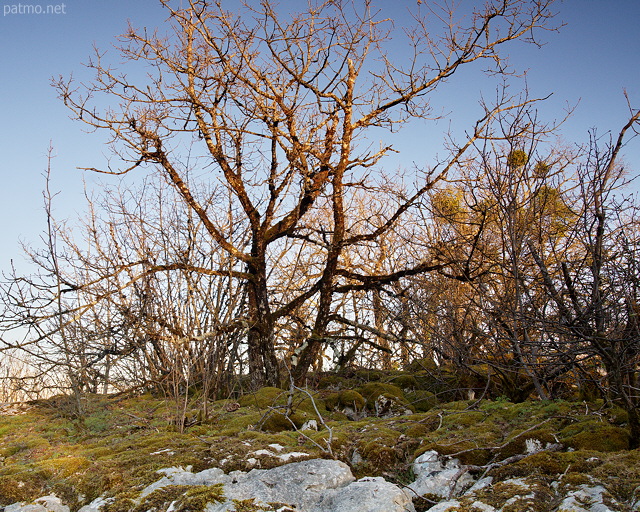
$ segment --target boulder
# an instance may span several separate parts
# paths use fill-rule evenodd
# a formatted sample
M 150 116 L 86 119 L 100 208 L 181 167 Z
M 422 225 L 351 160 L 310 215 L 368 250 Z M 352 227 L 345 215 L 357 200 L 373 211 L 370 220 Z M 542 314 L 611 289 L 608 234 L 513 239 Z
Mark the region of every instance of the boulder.
M 70 508 L 62 503 L 62 502 L 56 495 L 49 495 L 37 499 L 31 504 L 22 503 L 22 502 L 10 505 L 4 508 L 4 512 L 70 512 Z
M 558 509 L 564 512 L 614 512 L 614 510 L 623 510 L 620 506 L 602 486 L 598 485 L 592 486 L 582 485 L 578 488 L 568 493 L 560 505 Z M 612 510 L 609 505 L 614 506 Z
M 347 465 L 339 461 L 320 459 L 314 459 L 287 464 L 268 470 L 254 469 L 247 473 L 238 471 L 227 474 L 216 468 L 193 474 L 189 468 L 168 468 L 161 471 L 164 475 L 161 479 L 146 487 L 140 495 L 140 501 L 157 489 L 171 485 L 208 485 L 223 484 L 226 502 L 212 504 L 207 507 L 207 512 L 224 512 L 234 510 L 232 500 L 254 500 L 253 504 L 271 510 L 266 504 L 277 502 L 305 512 L 415 512 L 412 501 L 399 487 L 380 478 L 366 478 L 356 481 Z M 283 505 L 283 511 L 288 509 Z
M 355 511 L 370 512 L 405 511 L 410 512 L 415 511 L 412 501 L 406 493 L 397 486 L 380 477 L 365 477 L 344 487 L 325 492 L 320 501 L 312 511 L 317 512 L 351 512 Z
M 479 512 L 510 512 L 516 510 L 549 510 L 555 512 L 611 512 L 629 509 L 619 503 L 601 485 L 582 485 L 566 493 L 560 504 L 557 492 L 559 487 L 557 482 L 550 485 L 543 481 L 532 478 L 524 479 L 509 479 L 498 483 L 491 487 L 484 487 L 456 498 L 442 501 L 427 510 L 430 512 L 461 512 L 471 510 Z M 547 508 L 551 502 L 556 504 L 553 508 Z
M 417 458 L 413 464 L 413 471 L 416 476 L 416 480 L 412 483 L 408 485 L 406 490 L 410 496 L 416 496 L 433 495 L 445 498 L 454 497 L 460 494 L 474 483 L 474 479 L 461 467 L 458 459 L 452 459 L 443 463 L 436 451 L 431 450 L 424 453 Z

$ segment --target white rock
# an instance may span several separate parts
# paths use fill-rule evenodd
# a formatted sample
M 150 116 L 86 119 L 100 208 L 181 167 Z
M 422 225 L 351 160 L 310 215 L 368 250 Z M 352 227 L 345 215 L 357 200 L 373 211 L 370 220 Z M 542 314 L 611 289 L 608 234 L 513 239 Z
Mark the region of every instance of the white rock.
M 225 496 L 229 499 L 237 499 L 241 500 L 253 498 L 262 503 L 278 502 L 296 505 L 299 510 L 311 511 L 326 490 L 344 486 L 353 481 L 354 477 L 347 465 L 339 461 L 319 459 L 292 463 L 268 470 L 253 470 L 245 474 L 238 474 L 236 480 L 225 484 Z
M 301 431 L 310 430 L 318 431 L 318 426 L 317 421 L 312 419 L 305 422 L 300 429 Z
M 247 473 L 236 471 L 226 475 L 220 469 L 210 470 L 194 474 L 179 468 L 171 468 L 162 472 L 166 476 L 144 489 L 142 496 L 146 496 L 154 490 L 167 485 L 174 485 L 178 482 L 182 485 L 212 485 L 218 483 L 224 484 L 224 494 L 228 501 L 221 504 L 208 504 L 206 512 L 224 512 L 234 510 L 228 507 L 232 500 L 254 499 L 257 505 L 273 502 L 285 503 L 305 512 L 415 512 L 410 498 L 398 487 L 382 478 L 368 478 L 356 482 L 348 466 L 340 461 L 319 459 L 305 461 L 292 463 L 268 470 L 255 469 Z M 280 455 L 280 457 L 308 456 L 307 453 L 294 452 Z
M 468 487 L 474 483 L 474 479 L 467 473 L 462 471 L 459 463 L 457 459 L 453 459 L 448 461 L 444 464 L 440 461 L 438 453 L 434 451 L 427 451 L 416 459 L 413 464 L 413 470 L 417 480 L 407 486 L 407 491 L 410 496 L 422 496 L 427 494 L 431 494 L 447 498 L 458 495 Z
M 287 462 L 291 459 L 301 458 L 304 457 L 308 457 L 309 455 L 308 453 L 304 452 L 288 452 L 290 453 L 285 453 L 277 456 L 279 459 L 285 462 Z
M 525 452 L 528 454 L 532 454 L 540 451 L 544 448 L 542 442 L 536 439 L 531 438 L 525 440 Z
M 69 512 L 70 510 L 68 506 L 64 505 L 58 497 L 54 495 L 50 495 L 35 499 L 33 504 L 28 504 L 21 502 L 4 507 L 4 512 Z
M 103 506 L 114 501 L 114 498 L 110 498 L 98 497 L 90 503 L 80 508 L 77 512 L 99 512 Z
M 608 502 L 615 506 L 615 510 L 621 510 L 620 506 L 609 494 L 603 486 L 590 486 L 582 485 L 577 489 L 569 492 L 560 505 L 558 509 L 564 512 L 615 512 L 604 503 L 603 495 L 606 496 Z
M 313 512 L 416 512 L 411 500 L 400 488 L 380 477 L 373 478 L 369 477 L 361 479 L 346 486 L 326 493 Z
M 272 457 L 276 456 L 274 453 L 268 450 L 264 449 L 260 449 L 252 453 L 252 455 L 259 456 L 272 456 Z
M 428 509 L 428 512 L 448 512 L 456 509 L 460 506 L 460 502 L 457 500 L 445 500 L 447 501 L 442 501 L 438 503 L 432 507 Z
M 484 477 L 479 480 L 472 485 L 464 494 L 466 496 L 474 493 L 491 485 L 493 481 L 493 477 Z

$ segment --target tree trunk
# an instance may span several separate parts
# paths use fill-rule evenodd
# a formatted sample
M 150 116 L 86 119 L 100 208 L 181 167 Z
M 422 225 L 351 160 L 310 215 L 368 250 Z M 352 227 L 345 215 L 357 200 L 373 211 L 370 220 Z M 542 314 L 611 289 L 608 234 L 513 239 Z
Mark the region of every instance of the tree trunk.
M 252 389 L 257 389 L 265 386 L 280 387 L 280 378 L 275 349 L 275 343 L 274 322 L 269 305 L 266 272 L 261 268 L 250 266 L 248 270 L 254 278 L 248 282 L 248 301 L 250 324 L 247 337 L 248 351 L 248 363 Z

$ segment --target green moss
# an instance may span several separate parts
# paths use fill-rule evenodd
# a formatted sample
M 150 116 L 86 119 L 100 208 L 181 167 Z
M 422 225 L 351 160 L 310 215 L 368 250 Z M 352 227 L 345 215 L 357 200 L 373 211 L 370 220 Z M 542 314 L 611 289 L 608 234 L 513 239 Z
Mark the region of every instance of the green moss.
M 294 509 L 283 503 L 269 503 L 265 508 L 265 505 L 257 505 L 255 499 L 251 498 L 251 499 L 242 500 L 232 499 L 234 506 L 234 512 L 273 512 L 277 511 L 286 512 L 294 512 Z
M 611 493 L 620 501 L 629 502 L 633 500 L 637 500 L 638 487 L 640 486 L 640 450 L 636 450 L 602 454 L 598 454 L 601 460 L 601 462 L 591 469 L 590 473 L 597 480 L 602 482 Z
M 321 390 L 332 390 L 336 391 L 344 389 L 350 389 L 354 388 L 358 386 L 358 380 L 348 378 L 340 375 L 334 374 L 325 375 L 319 380 L 317 388 Z
M 419 386 L 418 382 L 414 376 L 409 374 L 401 374 L 391 378 L 390 383 L 404 390 L 416 390 Z
M 295 430 L 300 428 L 306 420 L 304 416 L 298 413 L 295 413 L 288 416 L 283 413 L 274 411 L 267 415 L 259 425 L 259 428 L 264 431 L 271 432 L 280 432 L 288 430 Z
M 308 419 L 317 419 L 316 409 L 321 415 L 328 413 L 325 403 L 318 393 L 297 391 L 291 396 L 288 392 L 278 388 L 269 387 L 265 387 L 254 393 L 240 397 L 237 402 L 242 406 L 252 406 L 256 407 L 262 411 L 272 408 L 278 408 L 283 414 L 286 410 L 286 406 L 290 404 L 292 412 L 297 413 Z
M 417 438 L 426 436 L 431 430 L 428 425 L 420 423 L 416 423 L 406 428 L 405 433 L 407 436 Z
M 526 477 L 532 475 L 537 475 L 545 477 L 552 477 L 563 474 L 569 470 L 580 473 L 589 473 L 603 463 L 597 456 L 598 452 L 585 451 L 563 452 L 549 452 L 547 451 L 534 454 L 514 463 L 492 470 L 491 474 L 500 480 L 512 478 Z
M 624 425 L 628 424 L 628 412 L 620 407 L 614 406 L 607 412 L 608 419 L 612 424 L 620 426 L 620 425 Z
M 366 369 L 362 369 L 355 372 L 355 376 L 362 381 L 369 382 L 374 381 L 378 381 L 382 380 L 385 376 L 383 372 L 376 370 Z
M 241 406 L 254 406 L 260 409 L 266 409 L 273 406 L 278 402 L 286 401 L 286 391 L 279 388 L 269 387 L 265 387 L 256 391 L 256 392 L 239 397 L 238 402 Z
M 549 503 L 553 501 L 554 497 L 554 493 L 542 479 L 527 478 L 523 486 L 509 481 L 496 483 L 475 493 L 475 497 L 480 501 L 496 508 L 504 512 L 545 512 L 549 510 Z
M 625 450 L 629 450 L 629 434 L 627 430 L 623 428 L 602 423 L 591 422 L 577 425 L 582 427 L 582 431 L 568 437 L 563 437 L 562 440 L 567 446 L 577 450 L 592 450 L 604 452 L 609 452 Z
M 429 391 L 423 390 L 417 390 L 407 392 L 405 396 L 410 405 L 415 408 L 416 412 L 427 412 L 437 405 L 438 402 L 435 394 Z
M 446 427 L 454 427 L 457 429 L 474 426 L 483 422 L 487 417 L 486 413 L 479 411 L 466 411 L 448 415 L 443 418 L 443 425 Z
M 118 496 L 114 498 L 101 508 L 101 512 L 130 512 L 135 508 L 136 504 L 135 500 L 139 493 L 137 492 L 124 492 L 118 494 Z
M 424 358 L 420 359 L 417 359 L 411 362 L 405 369 L 407 371 L 411 373 L 423 372 L 427 371 L 434 372 L 438 370 L 438 366 L 432 358 Z
M 395 398 L 404 403 L 406 403 L 404 392 L 398 387 L 392 384 L 377 382 L 371 382 L 357 389 L 357 390 L 364 398 L 366 402 L 366 407 L 371 410 L 373 410 L 375 406 L 375 401 L 381 396 L 386 395 Z
M 442 443 L 423 443 L 415 452 L 415 458 L 432 449 L 442 455 L 454 457 L 459 460 L 462 464 L 469 465 L 485 465 L 491 460 L 490 451 L 472 441 L 467 439 L 456 442 Z
M 343 390 L 338 392 L 327 395 L 324 399 L 327 408 L 333 410 L 346 407 L 350 407 L 357 411 L 362 410 L 365 405 L 365 399 L 359 392 L 352 390 Z
M 52 477 L 68 477 L 86 470 L 92 463 L 86 457 L 79 457 L 70 456 L 53 459 L 45 460 L 38 465 Z
M 530 431 L 523 435 L 517 436 L 522 432 L 518 429 L 510 435 L 511 438 L 505 446 L 499 449 L 494 452 L 498 460 L 502 460 L 515 455 L 524 454 L 526 451 L 527 440 L 536 440 L 540 442 L 543 447 L 550 443 L 552 444 L 556 442 L 553 431 L 549 429 L 538 429 Z
M 42 495 L 42 490 L 43 486 L 38 482 L 24 479 L 17 476 L 12 476 L 0 477 L 0 506 L 6 506 L 18 502 L 28 502 Z
M 135 508 L 133 512 L 159 512 L 167 509 L 168 506 L 173 503 L 172 511 L 177 512 L 202 512 L 209 503 L 220 503 L 224 501 L 223 484 L 217 484 L 212 486 L 198 485 L 200 486 L 176 485 L 171 485 L 157 489 L 151 493 Z

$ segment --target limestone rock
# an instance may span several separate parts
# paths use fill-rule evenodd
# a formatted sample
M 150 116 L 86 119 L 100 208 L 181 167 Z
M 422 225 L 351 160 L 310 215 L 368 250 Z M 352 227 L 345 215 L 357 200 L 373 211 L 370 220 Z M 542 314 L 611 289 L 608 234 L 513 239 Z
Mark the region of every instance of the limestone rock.
M 254 469 L 247 473 L 236 471 L 226 475 L 220 469 L 210 469 L 195 474 L 181 468 L 171 468 L 162 470 L 165 476 L 142 491 L 141 498 L 148 495 L 155 490 L 168 485 L 212 485 L 220 483 L 224 484 L 224 494 L 228 501 L 218 504 L 212 504 L 207 507 L 207 512 L 224 512 L 233 510 L 231 500 L 242 500 L 253 499 L 257 505 L 275 502 L 287 504 L 297 510 L 308 512 L 414 512 L 412 501 L 399 487 L 380 478 L 365 478 L 356 482 L 348 466 L 340 461 L 320 459 L 313 459 L 305 461 L 287 464 L 268 470 Z
M 604 487 L 598 485 L 594 486 L 581 485 L 578 489 L 569 492 L 558 508 L 559 511 L 566 512 L 614 512 L 614 510 L 623 510 L 620 506 L 609 494 Z M 609 508 L 608 504 L 615 507 L 614 509 Z
M 376 399 L 374 403 L 375 412 L 377 417 L 388 418 L 405 415 L 412 414 L 412 411 L 406 407 L 406 405 L 396 398 L 388 395 L 379 395 Z
M 559 499 L 556 493 L 558 487 L 557 483 L 550 485 L 546 482 L 532 478 L 503 480 L 493 486 L 480 488 L 455 499 L 444 500 L 429 508 L 428 512 L 449 512 L 473 510 L 480 512 L 504 512 L 516 510 L 539 510 L 541 505 L 540 500 L 545 500 L 545 504 L 552 502 L 558 503 Z M 600 485 L 582 485 L 566 493 L 561 503 L 553 508 L 553 512 L 614 512 L 628 509 L 619 503 Z
M 278 502 L 294 505 L 301 510 L 312 510 L 314 505 L 321 499 L 324 491 L 344 486 L 352 482 L 354 478 L 348 466 L 338 461 L 319 459 L 311 460 L 288 464 L 268 470 L 253 470 L 246 474 L 238 475 L 236 480 L 231 482 L 225 482 L 225 496 L 230 499 L 237 499 L 241 500 L 253 498 L 263 503 Z
M 380 477 L 366 477 L 344 487 L 324 493 L 323 498 L 313 510 L 315 512 L 388 512 L 392 511 L 405 512 L 415 512 L 412 500 L 400 488 Z
M 80 508 L 77 512 L 99 512 L 103 506 L 113 502 L 113 498 L 98 497 L 90 503 Z
M 429 494 L 447 498 L 456 496 L 463 492 L 466 488 L 473 484 L 474 480 L 468 473 L 461 469 L 460 465 L 457 459 L 452 459 L 444 463 L 440 460 L 438 453 L 434 451 L 427 451 L 416 459 L 413 464 L 413 470 L 417 480 L 407 486 L 407 491 L 410 496 L 423 496 Z
M 19 503 L 15 503 L 4 508 L 4 512 L 69 512 L 70 510 L 68 506 L 64 505 L 58 497 L 54 495 L 49 495 L 36 499 L 33 504 Z

